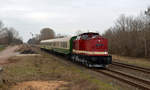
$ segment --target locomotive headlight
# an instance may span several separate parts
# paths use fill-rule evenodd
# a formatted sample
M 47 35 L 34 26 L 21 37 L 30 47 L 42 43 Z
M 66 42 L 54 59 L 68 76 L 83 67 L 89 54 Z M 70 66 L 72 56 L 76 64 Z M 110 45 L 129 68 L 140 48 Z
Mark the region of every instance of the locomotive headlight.
M 107 54 L 109 53 L 105 51 L 104 53 Z

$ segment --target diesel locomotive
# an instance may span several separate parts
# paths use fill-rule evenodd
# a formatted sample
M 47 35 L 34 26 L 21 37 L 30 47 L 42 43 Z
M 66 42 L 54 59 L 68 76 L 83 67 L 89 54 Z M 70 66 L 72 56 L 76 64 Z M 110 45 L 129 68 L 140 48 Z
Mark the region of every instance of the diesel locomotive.
M 97 33 L 91 32 L 86 32 L 88 33 L 83 33 L 79 35 L 71 37 L 59 38 L 55 39 L 43 40 L 40 42 L 40 48 L 52 51 L 53 52 L 54 52 L 65 55 L 65 56 L 70 57 L 70 61 L 71 60 L 74 62 L 78 62 L 87 66 L 88 67 L 104 67 L 112 62 L 112 58 L 108 53 L 108 40 L 105 38 L 104 38 Z

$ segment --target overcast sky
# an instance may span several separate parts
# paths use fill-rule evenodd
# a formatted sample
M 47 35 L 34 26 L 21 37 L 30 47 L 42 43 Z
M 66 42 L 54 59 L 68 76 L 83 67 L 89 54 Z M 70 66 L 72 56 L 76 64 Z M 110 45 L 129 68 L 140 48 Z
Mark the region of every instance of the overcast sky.
M 45 27 L 49 27 L 51 28 L 57 33 L 72 35 L 78 30 L 88 31 L 98 31 L 102 33 L 111 26 L 112 26 L 114 22 L 121 14 L 130 15 L 138 15 L 146 9 L 150 4 L 150 0 L 0 0 L 0 18 L 6 26 L 13 27 L 18 31 L 19 31 L 20 35 L 23 36 L 24 41 L 27 41 L 31 36 L 30 32 L 34 33 L 35 34 L 39 33 L 41 29 Z

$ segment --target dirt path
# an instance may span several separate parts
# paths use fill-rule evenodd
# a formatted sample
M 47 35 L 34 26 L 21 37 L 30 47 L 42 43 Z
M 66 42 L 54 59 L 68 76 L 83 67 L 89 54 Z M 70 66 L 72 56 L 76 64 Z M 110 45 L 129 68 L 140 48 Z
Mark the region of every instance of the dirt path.
M 0 52 L 0 65 L 3 64 L 7 63 L 9 58 L 18 54 L 14 51 L 20 47 L 18 46 L 10 46 L 8 47 L 4 50 Z
M 15 86 L 13 86 L 11 90 L 67 90 L 65 89 L 67 88 L 63 87 L 69 83 L 62 81 L 28 81 L 26 82 L 20 83 Z

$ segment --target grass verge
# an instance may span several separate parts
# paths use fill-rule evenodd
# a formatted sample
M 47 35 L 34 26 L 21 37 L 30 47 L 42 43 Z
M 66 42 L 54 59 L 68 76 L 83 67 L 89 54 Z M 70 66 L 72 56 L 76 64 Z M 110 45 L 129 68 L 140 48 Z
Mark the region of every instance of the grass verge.
M 113 60 L 116 59 L 118 59 L 114 61 L 119 61 L 125 63 L 139 66 L 143 67 L 150 68 L 150 59 L 148 58 L 142 58 L 128 57 L 116 55 L 112 55 Z
M 4 50 L 5 48 L 5 46 L 1 45 L 0 46 L 0 51 Z

